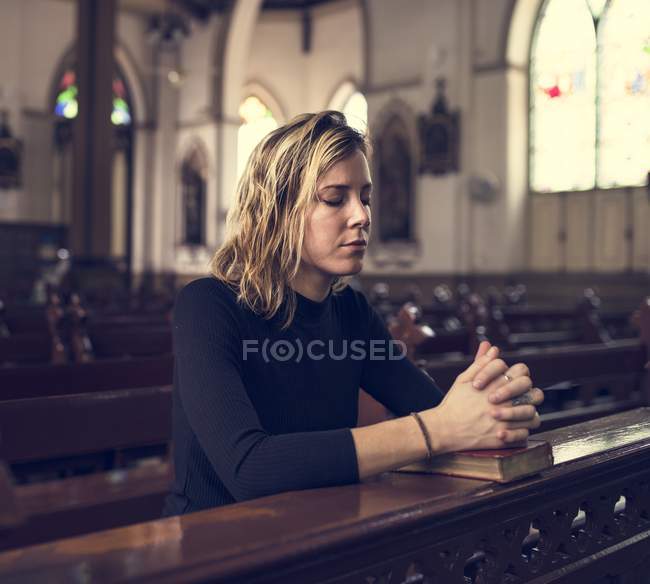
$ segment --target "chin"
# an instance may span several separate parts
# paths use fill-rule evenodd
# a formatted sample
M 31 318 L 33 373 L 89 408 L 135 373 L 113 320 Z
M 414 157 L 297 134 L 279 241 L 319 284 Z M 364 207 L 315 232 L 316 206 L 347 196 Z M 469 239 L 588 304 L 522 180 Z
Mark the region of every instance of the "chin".
M 362 271 L 363 265 L 363 259 L 356 259 L 356 260 L 345 262 L 345 265 L 341 265 L 336 267 L 338 268 L 334 273 L 337 277 L 352 276 L 357 274 Z

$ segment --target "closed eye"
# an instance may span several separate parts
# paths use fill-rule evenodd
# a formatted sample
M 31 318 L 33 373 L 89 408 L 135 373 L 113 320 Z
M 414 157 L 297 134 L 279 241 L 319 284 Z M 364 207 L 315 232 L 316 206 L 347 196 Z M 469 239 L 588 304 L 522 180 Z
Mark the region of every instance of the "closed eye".
M 322 202 L 329 206 L 333 207 L 337 207 L 342 205 L 341 204 L 343 203 L 343 200 L 341 199 L 339 200 L 322 200 Z

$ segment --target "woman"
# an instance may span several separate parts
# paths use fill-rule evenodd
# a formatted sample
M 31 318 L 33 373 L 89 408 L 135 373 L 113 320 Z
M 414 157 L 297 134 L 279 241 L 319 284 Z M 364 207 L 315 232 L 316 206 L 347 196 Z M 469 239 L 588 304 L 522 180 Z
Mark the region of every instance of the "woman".
M 525 364 L 508 367 L 497 357 L 498 349 L 483 343 L 473 364 L 456 381 L 444 397 L 433 381 L 401 355 L 380 319 L 361 294 L 346 286 L 341 278 L 360 272 L 370 229 L 371 186 L 366 138 L 348 126 L 338 111 L 301 115 L 269 135 L 254 151 L 238 187 L 238 198 L 229 215 L 227 239 L 212 261 L 212 276 L 189 283 L 179 294 L 174 313 L 174 338 L 176 358 L 173 417 L 175 480 L 164 514 L 179 514 L 290 490 L 342 485 L 439 453 L 470 448 L 493 448 L 520 442 L 540 423 L 534 407 L 544 399 L 539 389 L 533 389 Z M 397 415 L 396 419 L 356 429 L 360 386 Z M 525 405 L 511 404 L 514 397 Z

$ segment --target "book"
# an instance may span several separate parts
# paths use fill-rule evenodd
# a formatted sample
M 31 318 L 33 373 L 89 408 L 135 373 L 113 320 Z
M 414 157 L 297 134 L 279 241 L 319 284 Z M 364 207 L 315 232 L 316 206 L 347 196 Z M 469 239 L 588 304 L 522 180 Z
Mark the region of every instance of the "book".
M 395 471 L 400 472 L 436 474 L 443 474 L 462 477 L 495 481 L 502 483 L 513 481 L 523 477 L 531 475 L 553 466 L 553 460 L 552 449 L 549 443 L 539 440 L 528 440 L 527 445 L 523 447 L 488 450 L 459 451 L 438 456 L 429 461 L 422 461 L 410 464 Z

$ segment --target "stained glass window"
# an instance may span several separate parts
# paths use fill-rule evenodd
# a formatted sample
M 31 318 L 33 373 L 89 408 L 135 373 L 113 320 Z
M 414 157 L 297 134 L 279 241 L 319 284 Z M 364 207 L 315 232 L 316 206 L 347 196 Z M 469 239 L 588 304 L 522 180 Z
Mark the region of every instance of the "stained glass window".
M 367 131 L 368 108 L 366 99 L 362 93 L 356 91 L 347 100 L 342 110 L 346 118 L 348 125 L 364 133 Z
M 239 112 L 241 123 L 238 132 L 237 163 L 237 176 L 240 177 L 252 152 L 257 144 L 269 133 L 278 127 L 278 124 L 269 108 L 257 96 L 249 96 L 240 105 Z
M 55 109 L 55 115 L 69 119 L 75 119 L 78 113 L 78 104 L 77 97 L 78 89 L 76 83 L 76 73 L 72 70 L 67 70 L 62 77 L 59 87 L 59 91 L 56 98 Z M 111 120 L 114 125 L 119 126 L 130 125 L 132 120 L 127 91 L 124 82 L 117 76 L 113 81 L 113 109 L 111 115 Z
M 650 3 L 646 0 L 546 0 L 536 26 L 530 65 L 530 186 L 533 191 L 545 192 L 640 185 L 644 184 L 650 158 Z
M 530 67 L 531 131 L 530 144 L 531 152 L 530 181 L 532 189 L 540 192 L 588 189 L 594 187 L 595 171 L 596 117 L 596 37 L 592 15 L 586 0 L 547 0 L 536 28 Z
M 650 167 L 650 2 L 646 0 L 616 0 L 610 4 L 599 27 L 600 54 L 599 115 L 600 126 L 599 131 L 598 185 L 604 187 L 641 185 L 645 183 L 647 171 Z

